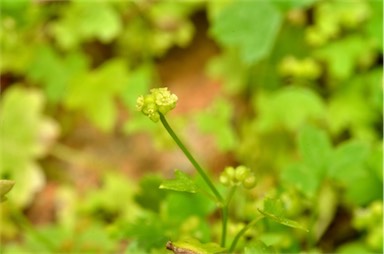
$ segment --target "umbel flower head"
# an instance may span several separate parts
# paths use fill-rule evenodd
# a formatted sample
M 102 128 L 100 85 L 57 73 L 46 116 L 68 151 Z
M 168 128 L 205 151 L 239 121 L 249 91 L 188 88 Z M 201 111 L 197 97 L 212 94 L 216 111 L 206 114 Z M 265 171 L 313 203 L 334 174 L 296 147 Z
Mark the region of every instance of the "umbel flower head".
M 137 110 L 141 111 L 144 115 L 148 116 L 152 121 L 157 122 L 160 118 L 160 113 L 164 115 L 174 108 L 175 108 L 178 98 L 175 94 L 173 94 L 166 88 L 155 88 L 150 90 L 150 94 L 143 96 L 139 96 L 137 100 L 136 105 Z

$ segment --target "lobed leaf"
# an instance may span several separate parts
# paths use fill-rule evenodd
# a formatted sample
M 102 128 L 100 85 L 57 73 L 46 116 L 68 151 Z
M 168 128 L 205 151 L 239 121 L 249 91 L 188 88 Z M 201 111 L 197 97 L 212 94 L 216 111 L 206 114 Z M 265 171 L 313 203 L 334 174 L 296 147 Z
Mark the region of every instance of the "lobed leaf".
M 198 192 L 198 188 L 196 184 L 194 182 L 187 174 L 180 170 L 175 170 L 175 179 L 167 180 L 162 183 L 159 188 L 161 189 L 165 189 L 183 192 L 195 193 Z

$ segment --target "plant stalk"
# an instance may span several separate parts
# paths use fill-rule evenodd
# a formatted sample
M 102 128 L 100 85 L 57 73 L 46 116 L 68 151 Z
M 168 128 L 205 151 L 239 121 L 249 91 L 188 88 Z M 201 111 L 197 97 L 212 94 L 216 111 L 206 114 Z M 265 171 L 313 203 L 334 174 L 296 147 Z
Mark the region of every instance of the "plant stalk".
M 197 162 L 186 147 L 184 145 L 175 133 L 166 120 L 164 116 L 160 113 L 160 119 L 163 125 L 170 135 L 192 164 L 196 169 L 206 183 L 214 194 L 218 201 L 222 206 L 223 203 L 223 199 L 222 197 L 208 176 L 202 168 Z
M 215 196 L 221 208 L 222 212 L 222 225 L 221 246 L 223 247 L 225 246 L 226 238 L 227 227 L 228 213 L 228 202 L 225 203 L 223 198 L 208 176 L 181 141 L 170 126 L 167 121 L 163 114 L 160 113 L 160 119 L 163 125 L 167 131 L 173 139 L 189 160 L 195 168 L 211 190 Z
M 231 247 L 230 245 L 229 253 L 232 253 L 236 247 L 237 244 L 240 238 L 248 229 L 252 227 L 259 221 L 265 217 L 263 216 L 261 216 L 257 218 L 249 223 L 240 230 L 237 234 L 232 242 Z

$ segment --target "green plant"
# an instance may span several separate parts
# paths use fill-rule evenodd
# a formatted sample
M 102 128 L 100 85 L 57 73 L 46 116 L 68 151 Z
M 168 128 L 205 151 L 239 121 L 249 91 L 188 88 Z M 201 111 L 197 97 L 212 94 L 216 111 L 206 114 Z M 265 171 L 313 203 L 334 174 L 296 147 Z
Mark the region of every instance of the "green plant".
M 256 179 L 249 168 L 244 166 L 232 167 L 226 167 L 220 177 L 220 182 L 229 187 L 229 190 L 225 197 L 221 194 L 209 175 L 199 164 L 171 127 L 165 117 L 168 112 L 175 108 L 178 98 L 175 94 L 173 94 L 166 88 L 156 88 L 151 90 L 149 95 L 141 96 L 137 99 L 137 109 L 150 118 L 154 123 L 160 120 L 166 130 L 194 167 L 208 188 L 211 194 L 204 191 L 200 191 L 213 199 L 216 205 L 221 211 L 222 226 L 221 231 L 220 245 L 221 249 L 216 245 L 214 253 L 226 251 L 231 253 L 235 250 L 240 237 L 251 227 L 263 218 L 266 217 L 284 225 L 300 229 L 307 230 L 298 223 L 287 219 L 282 216 L 281 208 L 279 212 L 274 200 L 266 200 L 263 210 L 258 208 L 260 214 L 238 232 L 228 248 L 227 241 L 228 213 L 231 200 L 238 186 L 242 186 L 248 190 L 256 186 Z M 195 193 L 200 192 L 198 185 L 183 172 L 177 170 L 175 173 L 176 179 L 168 180 L 159 185 L 161 189 L 167 189 L 175 191 Z M 173 243 L 169 242 L 166 247 L 176 253 L 186 251 L 185 248 L 189 249 L 191 253 L 195 253 L 193 249 L 198 249 L 202 253 L 212 253 L 211 247 L 216 243 L 211 243 L 209 248 L 197 243 L 189 242 L 188 244 L 180 243 Z

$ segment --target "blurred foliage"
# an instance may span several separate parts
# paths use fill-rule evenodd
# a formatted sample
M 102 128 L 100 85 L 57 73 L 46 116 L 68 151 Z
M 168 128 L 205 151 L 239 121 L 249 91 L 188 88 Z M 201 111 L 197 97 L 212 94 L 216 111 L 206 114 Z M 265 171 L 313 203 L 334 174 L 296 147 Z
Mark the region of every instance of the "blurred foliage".
M 156 144 L 166 143 L 163 130 L 134 111 L 136 98 L 154 87 L 163 86 L 157 67 L 171 49 L 188 47 L 196 36 L 197 17 L 207 17 L 207 36 L 216 43 L 220 52 L 210 58 L 205 68 L 207 77 L 221 84 L 220 92 L 204 110 L 170 118 L 180 128 L 185 127 L 187 118 L 195 121 L 199 133 L 212 136 L 218 151 L 230 154 L 235 163 L 248 166 L 257 177 L 257 187 L 249 193 L 240 190 L 232 200 L 228 238 L 233 239 L 238 231 L 261 210 L 269 219 L 251 227 L 235 249 L 241 253 L 296 252 L 379 253 L 383 251 L 383 236 L 382 107 L 383 9 L 381 0 L 191 1 L 158 1 L 144 0 L 122 1 L 71 1 L 3 0 L 0 4 L 1 53 L 0 138 L 0 179 L 15 180 L 15 185 L 1 204 L 0 225 L 1 253 L 43 252 L 48 253 L 169 253 L 164 247 L 169 240 L 181 248 L 206 250 L 203 243 L 219 241 L 220 223 L 212 202 L 207 197 L 192 194 L 204 191 L 198 178 L 188 177 L 183 169 L 175 171 L 175 179 L 165 180 L 163 176 L 143 175 L 137 183 L 118 170 L 102 165 L 97 173 L 101 177 L 95 186 L 76 185 L 77 175 L 64 164 L 54 170 L 65 176 L 54 178 L 44 166 L 44 161 L 52 157 L 67 158 L 70 165 L 74 160 L 57 154 L 65 139 L 74 134 L 79 120 L 109 137 L 117 133 L 130 137 L 140 132 L 150 134 Z M 53 184 L 55 188 L 52 195 L 54 217 L 41 226 L 28 216 L 28 212 L 39 199 L 38 194 Z M 296 228 L 304 227 L 308 232 L 280 226 L 284 223 Z M 197 243 L 184 242 L 189 238 L 199 239 Z M 73 148 L 75 155 L 82 152 Z

